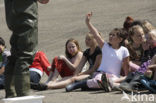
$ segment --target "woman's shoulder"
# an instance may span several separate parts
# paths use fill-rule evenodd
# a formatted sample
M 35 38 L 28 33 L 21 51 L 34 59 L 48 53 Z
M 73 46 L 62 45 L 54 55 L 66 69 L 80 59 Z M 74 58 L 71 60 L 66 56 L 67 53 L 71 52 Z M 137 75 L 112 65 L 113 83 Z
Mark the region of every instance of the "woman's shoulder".
M 88 48 L 83 52 L 89 52 L 90 50 L 90 48 Z
M 120 49 L 124 51 L 128 51 L 127 47 L 123 46 L 121 46 Z
M 78 57 L 82 57 L 83 53 L 82 51 L 79 51 L 77 54 Z
M 109 43 L 108 42 L 104 42 L 103 47 L 102 48 L 106 47 L 110 47 Z
M 101 51 L 101 49 L 98 45 L 95 50 L 100 51 Z
M 102 53 L 101 48 L 98 46 L 97 46 L 94 52 L 97 53 Z
M 83 55 L 84 54 L 80 51 L 79 51 L 76 56 L 72 57 L 70 60 L 70 61 L 75 62 L 77 60 L 81 60 L 81 59 Z
M 84 57 L 85 56 L 89 55 L 90 48 L 87 48 L 83 53 Z

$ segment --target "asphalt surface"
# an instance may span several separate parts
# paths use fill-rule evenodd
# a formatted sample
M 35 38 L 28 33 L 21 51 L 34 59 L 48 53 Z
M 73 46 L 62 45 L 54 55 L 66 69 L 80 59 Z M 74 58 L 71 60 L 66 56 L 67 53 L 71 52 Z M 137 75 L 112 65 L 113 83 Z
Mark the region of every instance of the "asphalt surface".
M 64 53 L 65 48 L 64 48 L 66 40 L 72 37 L 78 40 L 83 51 L 87 48 L 84 41 L 85 39 L 85 35 L 88 31 L 88 30 L 85 24 L 85 16 L 88 12 L 92 11 L 93 13 L 92 22 L 101 33 L 104 40 L 108 41 L 108 33 L 114 28 L 123 26 L 123 22 L 127 16 L 132 16 L 135 20 L 142 19 L 146 19 L 151 21 L 154 26 L 156 26 L 156 0 L 52 0 L 46 5 L 39 4 L 39 36 L 38 38 L 39 42 L 38 49 L 44 51 L 48 57 L 48 58 L 51 63 L 52 58 L 56 56 Z M 64 89 L 59 89 L 57 90 L 50 90 L 38 92 L 32 90 L 32 95 L 44 95 L 45 97 L 44 102 L 47 103 L 96 103 L 94 102 L 103 103 L 127 103 L 127 100 L 122 101 L 121 99 L 123 95 L 122 93 L 118 92 L 104 93 L 104 91 L 94 91 L 82 92 L 79 90 L 70 93 L 66 93 Z M 4 38 L 8 49 L 10 48 L 9 41 L 11 33 L 6 26 L 3 0 L 0 0 L 0 36 Z M 147 93 L 149 98 L 146 102 L 146 100 L 140 101 L 136 97 L 137 101 L 130 101 L 128 102 L 145 103 L 150 103 L 149 99 L 151 95 Z M 4 90 L 0 90 L 0 99 L 3 99 L 5 94 Z M 41 81 L 43 82 L 48 78 L 45 74 Z M 151 101 L 151 103 L 155 103 L 156 101 L 156 95 L 152 95 L 154 96 L 154 101 Z M 139 92 L 136 96 L 143 96 Z M 132 94 L 128 95 L 131 99 Z

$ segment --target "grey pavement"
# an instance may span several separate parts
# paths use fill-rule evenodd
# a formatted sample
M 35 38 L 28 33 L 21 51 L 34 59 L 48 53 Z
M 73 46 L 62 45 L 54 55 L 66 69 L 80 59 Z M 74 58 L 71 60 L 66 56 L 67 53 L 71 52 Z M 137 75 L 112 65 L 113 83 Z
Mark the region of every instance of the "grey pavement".
M 156 0 L 52 0 L 46 5 L 39 4 L 39 42 L 38 49 L 44 51 L 48 57 L 50 63 L 54 57 L 64 53 L 65 48 L 64 48 L 66 40 L 72 37 L 78 40 L 81 46 L 82 50 L 84 50 L 87 48 L 84 41 L 85 39 L 85 35 L 88 31 L 88 30 L 85 24 L 85 15 L 92 10 L 93 14 L 92 22 L 101 33 L 104 40 L 108 40 L 108 34 L 113 28 L 118 27 L 122 27 L 124 21 L 126 16 L 131 16 L 135 19 L 146 19 L 151 21 L 154 26 L 156 26 Z M 31 94 L 42 95 L 46 96 L 44 100 L 45 103 L 88 103 L 96 103 L 94 102 L 103 103 L 125 103 L 129 101 L 121 101 L 123 94 L 117 92 L 105 93 L 102 91 L 98 91 L 82 92 L 79 90 L 75 92 L 65 93 L 65 89 L 61 89 L 57 90 L 50 90 L 38 92 L 33 90 Z M 10 47 L 9 40 L 11 33 L 8 29 L 6 25 L 3 0 L 0 0 L 0 35 L 5 39 L 8 50 Z M 5 93 L 4 90 L 0 90 L 0 99 L 4 98 Z M 47 79 L 47 76 L 43 76 L 42 83 Z M 149 103 L 149 99 L 148 101 L 140 101 L 140 103 Z M 150 103 L 156 103 L 156 94 L 155 97 L 155 102 Z M 148 94 L 149 98 L 152 95 Z M 141 95 L 140 93 L 136 96 Z

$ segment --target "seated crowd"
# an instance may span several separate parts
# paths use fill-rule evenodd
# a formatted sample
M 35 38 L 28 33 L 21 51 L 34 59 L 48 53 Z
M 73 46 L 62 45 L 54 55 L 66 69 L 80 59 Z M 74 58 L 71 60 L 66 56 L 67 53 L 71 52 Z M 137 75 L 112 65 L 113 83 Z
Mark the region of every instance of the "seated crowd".
M 85 41 L 87 48 L 83 53 L 78 42 L 78 41 L 72 38 L 68 39 L 65 45 L 65 56 L 63 55 L 57 56 L 53 58 L 51 65 L 49 62 L 44 52 L 40 51 L 37 51 L 34 60 L 32 64 L 29 68 L 30 74 L 31 88 L 35 90 L 39 90 L 56 89 L 65 88 L 66 92 L 70 92 L 76 89 L 87 90 L 103 90 L 106 92 L 108 92 L 116 90 L 129 92 L 136 91 L 144 90 L 148 90 L 153 93 L 156 93 L 156 54 L 155 56 L 156 50 L 156 28 L 147 20 L 134 20 L 131 16 L 126 18 L 122 28 L 114 28 L 109 34 L 109 38 L 108 43 L 104 40 L 99 32 L 94 26 L 91 22 L 92 12 L 88 14 L 87 13 L 85 21 L 90 33 L 86 33 Z M 7 56 L 11 55 L 9 51 L 7 50 L 5 45 L 5 41 L 0 36 L 0 89 L 6 88 L 4 83 L 5 79 L 4 75 L 5 67 L 7 64 Z M 45 71 L 48 77 L 47 81 L 44 84 L 40 81 Z M 87 70 L 86 65 L 87 61 L 89 65 Z

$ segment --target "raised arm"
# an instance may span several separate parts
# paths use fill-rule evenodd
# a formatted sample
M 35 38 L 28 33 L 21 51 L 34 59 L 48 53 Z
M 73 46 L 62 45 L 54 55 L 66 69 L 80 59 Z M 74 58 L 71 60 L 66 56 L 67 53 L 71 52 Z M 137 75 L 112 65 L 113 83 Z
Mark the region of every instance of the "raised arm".
M 103 47 L 104 43 L 104 41 L 99 34 L 98 30 L 94 27 L 90 21 L 90 20 L 92 16 L 92 12 L 86 15 L 86 24 L 92 35 L 93 33 L 94 37 L 98 43 L 101 49 Z

